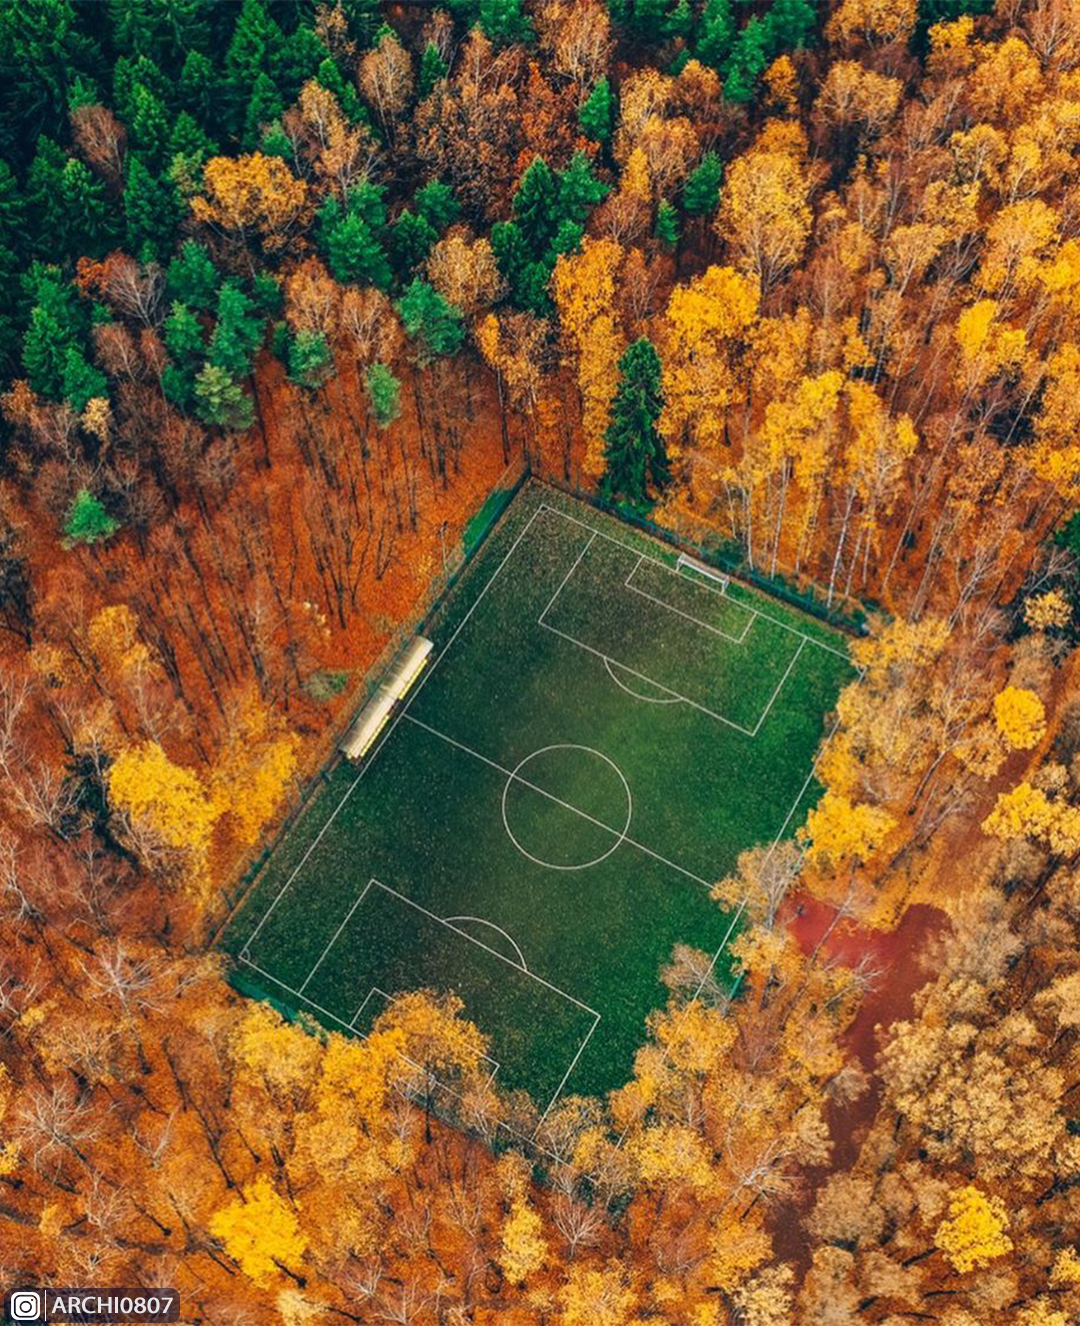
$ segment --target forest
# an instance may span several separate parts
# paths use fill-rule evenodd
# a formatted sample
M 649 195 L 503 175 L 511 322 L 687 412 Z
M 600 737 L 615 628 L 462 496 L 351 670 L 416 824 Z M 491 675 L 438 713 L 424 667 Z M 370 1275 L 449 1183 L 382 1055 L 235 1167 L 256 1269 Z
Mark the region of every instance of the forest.
M 0 1285 L 174 1286 L 186 1320 L 213 1326 L 862 1326 L 1077 1326 L 1080 1321 L 1080 290 L 1080 3 L 1072 0 L 248 0 L 6 0 L 0 21 Z M 483 1037 L 449 992 L 423 989 L 395 1002 L 365 1040 L 323 1031 L 237 991 L 215 942 L 249 870 L 322 765 L 380 656 L 421 612 L 487 495 L 523 468 L 719 552 L 744 574 L 860 625 L 849 645 L 861 675 L 841 692 L 815 809 L 782 851 L 747 850 L 713 897 L 744 908 L 736 992 L 712 978 L 708 955 L 679 944 L 661 973 L 668 1001 L 644 1026 L 631 1080 L 604 1099 L 568 1096 L 541 1123 L 542 1156 L 508 1145 L 499 1124 L 536 1117 L 534 1102 L 491 1085 Z M 456 1083 L 455 1109 L 432 1108 L 432 1079 Z

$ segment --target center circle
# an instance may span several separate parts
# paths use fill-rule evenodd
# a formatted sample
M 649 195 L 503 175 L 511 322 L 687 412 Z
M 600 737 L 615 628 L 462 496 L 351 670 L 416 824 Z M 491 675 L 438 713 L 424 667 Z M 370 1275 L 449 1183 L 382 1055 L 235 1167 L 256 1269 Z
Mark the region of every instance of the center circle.
M 595 866 L 614 852 L 627 837 L 633 812 L 632 794 L 626 779 L 614 761 L 593 747 L 570 743 L 559 743 L 540 748 L 523 758 L 509 775 L 502 793 L 502 818 L 507 835 L 520 853 L 537 865 L 556 870 L 578 870 Z M 528 849 L 519 838 L 523 828 L 519 823 L 517 835 L 511 825 L 512 811 L 509 803 L 514 787 L 524 790 L 532 798 L 540 798 L 551 808 L 558 809 L 578 822 L 594 825 L 596 831 L 612 839 L 606 849 L 583 860 L 561 862 L 545 858 Z M 602 801 L 605 796 L 619 808 L 614 824 L 561 794 L 574 786 L 579 779 Z M 622 803 L 625 803 L 625 817 L 621 829 L 614 826 L 623 816 Z

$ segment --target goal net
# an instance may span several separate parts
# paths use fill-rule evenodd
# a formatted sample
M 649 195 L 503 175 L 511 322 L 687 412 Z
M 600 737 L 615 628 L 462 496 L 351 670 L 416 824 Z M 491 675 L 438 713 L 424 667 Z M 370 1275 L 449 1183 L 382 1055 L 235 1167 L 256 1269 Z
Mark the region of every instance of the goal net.
M 677 570 L 686 568 L 707 579 L 719 584 L 722 589 L 726 590 L 730 582 L 730 576 L 684 553 L 680 553 L 677 562 Z

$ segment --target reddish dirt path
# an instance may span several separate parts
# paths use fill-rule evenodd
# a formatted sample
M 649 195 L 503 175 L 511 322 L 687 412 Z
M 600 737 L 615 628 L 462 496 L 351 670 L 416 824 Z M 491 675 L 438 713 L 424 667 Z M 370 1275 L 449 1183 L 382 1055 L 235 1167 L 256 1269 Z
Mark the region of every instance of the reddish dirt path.
M 933 975 L 918 960 L 928 941 L 949 926 L 948 915 L 934 906 L 918 903 L 908 907 L 895 929 L 886 930 L 841 923 L 827 939 L 825 953 L 851 966 L 867 955 L 881 973 L 875 989 L 865 999 L 844 1041 L 871 1079 L 869 1087 L 854 1103 L 829 1106 L 826 1114 L 834 1147 L 830 1164 L 805 1171 L 805 1191 L 784 1209 L 784 1218 L 772 1228 L 777 1256 L 794 1263 L 800 1272 L 809 1265 L 809 1252 L 801 1218 L 811 1208 L 818 1188 L 832 1172 L 845 1170 L 853 1164 L 880 1102 L 880 1083 L 873 1073 L 880 1029 L 911 1015 L 915 993 Z M 833 909 L 806 894 L 798 894 L 787 904 L 785 920 L 806 953 L 816 948 L 832 920 Z

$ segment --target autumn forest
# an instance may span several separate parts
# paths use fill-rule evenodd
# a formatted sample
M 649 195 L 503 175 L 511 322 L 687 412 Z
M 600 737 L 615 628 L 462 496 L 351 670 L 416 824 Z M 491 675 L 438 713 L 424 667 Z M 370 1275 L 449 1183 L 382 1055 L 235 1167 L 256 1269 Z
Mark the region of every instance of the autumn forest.
M 1080 3 L 1070 0 L 10 0 L 0 6 L 0 1285 L 169 1285 L 204 1326 L 895 1326 L 1080 1326 L 1080 141 Z M 631 1079 L 603 1099 L 565 1094 L 521 1147 L 508 1126 L 538 1113 L 485 1070 L 485 1038 L 450 991 L 422 988 L 394 1002 L 362 1040 L 245 994 L 217 942 L 255 867 L 322 770 L 368 683 L 460 564 L 486 501 L 528 473 L 719 558 L 730 571 L 841 629 L 859 676 L 841 690 L 807 822 L 773 852 L 753 845 L 712 889 L 718 906 L 741 908 L 731 987 L 687 936 L 660 972 L 667 1002 L 643 1024 Z M 415 1090 L 417 1068 L 456 1084 L 452 1107 Z

